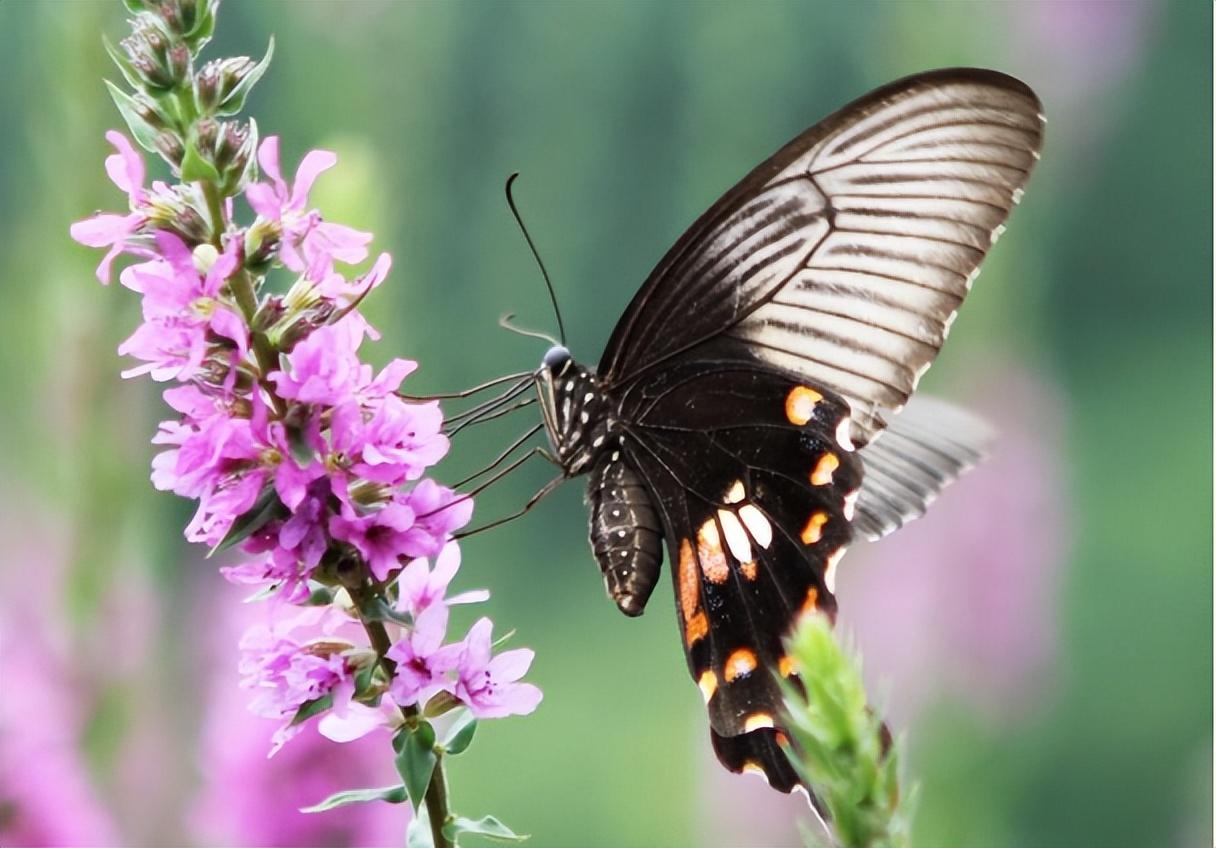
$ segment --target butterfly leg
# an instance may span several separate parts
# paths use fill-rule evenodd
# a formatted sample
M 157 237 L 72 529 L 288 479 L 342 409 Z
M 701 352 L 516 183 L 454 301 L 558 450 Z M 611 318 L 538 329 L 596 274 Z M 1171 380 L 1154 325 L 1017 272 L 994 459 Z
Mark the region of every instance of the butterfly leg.
M 548 482 L 530 498 L 522 508 L 514 513 L 472 530 L 453 534 L 453 538 L 459 540 L 502 525 L 521 517 L 526 514 L 545 497 L 553 491 L 563 482 L 567 479 L 564 474 Z M 545 453 L 544 449 L 537 449 L 537 453 Z

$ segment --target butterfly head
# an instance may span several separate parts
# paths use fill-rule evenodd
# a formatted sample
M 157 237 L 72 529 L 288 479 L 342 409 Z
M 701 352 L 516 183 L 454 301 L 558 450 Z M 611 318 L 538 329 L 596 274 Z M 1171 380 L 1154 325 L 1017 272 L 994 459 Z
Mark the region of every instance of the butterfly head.
M 574 361 L 569 351 L 561 345 L 554 345 L 546 353 L 536 374 L 536 381 L 546 432 L 553 450 L 567 475 L 574 476 L 588 471 L 595 458 L 608 447 L 609 439 L 616 440 L 616 422 L 607 399 L 594 372 Z

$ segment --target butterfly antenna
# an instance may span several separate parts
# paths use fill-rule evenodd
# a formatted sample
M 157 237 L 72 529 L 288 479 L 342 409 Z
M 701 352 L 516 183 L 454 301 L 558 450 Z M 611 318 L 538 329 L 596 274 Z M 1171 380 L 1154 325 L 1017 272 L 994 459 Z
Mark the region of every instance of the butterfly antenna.
M 551 280 L 546 268 L 524 223 L 515 203 L 512 192 L 512 185 L 519 175 L 516 171 L 507 178 L 505 189 L 506 197 L 510 209 L 528 245 L 545 281 L 554 310 L 559 328 L 560 342 L 565 347 L 566 340 L 564 325 Z
M 519 327 L 513 323 L 514 313 L 509 313 L 502 316 L 499 320 L 499 326 L 510 331 L 521 335 L 545 340 L 554 345 L 558 345 L 559 341 L 546 333 L 527 329 Z

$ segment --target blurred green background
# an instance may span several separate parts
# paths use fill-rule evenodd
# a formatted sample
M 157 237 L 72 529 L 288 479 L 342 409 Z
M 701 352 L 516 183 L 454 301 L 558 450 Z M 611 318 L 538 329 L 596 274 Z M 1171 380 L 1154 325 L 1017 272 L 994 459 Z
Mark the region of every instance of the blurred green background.
M 393 274 L 366 307 L 384 337 L 369 356 L 418 358 L 413 391 L 449 390 L 536 364 L 545 346 L 495 328 L 507 310 L 527 326 L 553 327 L 541 282 L 501 197 L 505 176 L 521 170 L 516 196 L 555 280 L 575 356 L 594 363 L 619 313 L 657 258 L 719 193 L 805 126 L 871 88 L 909 72 L 949 65 L 990 66 L 1018 76 L 1040 92 L 1049 121 L 1045 155 L 926 387 L 989 412 L 1019 448 L 992 471 L 977 470 L 919 524 L 844 561 L 839 599 L 881 703 L 889 704 L 920 791 L 918 846 L 1198 846 L 1211 844 L 1212 612 L 1211 4 L 1201 3 L 347 3 L 228 2 L 207 55 L 260 54 L 273 33 L 276 60 L 247 107 L 264 134 L 282 135 L 286 170 L 310 147 L 336 149 L 341 160 L 312 196 L 329 218 L 377 233 L 376 247 L 394 254 Z M 192 805 L 208 779 L 206 746 L 232 743 L 199 734 L 213 707 L 201 644 L 218 644 L 218 668 L 236 663 L 235 632 L 222 632 L 221 577 L 180 538 L 191 506 L 148 485 L 149 438 L 165 410 L 149 381 L 120 382 L 116 347 L 139 321 L 136 298 L 91 276 L 97 256 L 67 239 L 68 224 L 122 200 L 103 175 L 104 129 L 120 126 L 100 79 L 116 78 L 99 41 L 125 35 L 121 4 L 8 2 L 0 3 L 0 153 L 2 445 L 0 498 L 7 657 L 23 654 L 29 627 L 49 631 L 58 664 L 41 664 L 59 697 L 73 702 L 81 783 L 123 844 L 231 844 L 260 837 L 200 835 Z M 664 580 L 643 619 L 625 620 L 605 598 L 585 538 L 585 516 L 576 482 L 521 521 L 466 543 L 462 585 L 490 587 L 494 620 L 538 653 L 532 676 L 547 696 L 536 715 L 487 725 L 450 775 L 459 811 L 497 814 L 540 846 L 795 845 L 800 804 L 772 798 L 760 783 L 719 773 L 708 751 L 702 703 L 685 670 Z M 0 743 L 0 829 L 15 786 L 40 770 L 39 756 L 15 758 L 11 735 L 46 718 L 23 706 L 14 675 L 0 668 L 8 711 Z M 438 476 L 458 480 L 533 420 L 532 413 L 458 437 Z M 539 463 L 478 502 L 482 520 L 509 511 L 548 477 Z

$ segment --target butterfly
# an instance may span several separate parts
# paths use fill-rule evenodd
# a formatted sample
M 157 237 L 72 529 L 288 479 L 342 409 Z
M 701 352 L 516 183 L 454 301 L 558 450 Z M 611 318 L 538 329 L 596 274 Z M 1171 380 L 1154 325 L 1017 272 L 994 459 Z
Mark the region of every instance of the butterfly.
M 658 580 L 665 553 L 672 574 L 677 620 L 689 670 L 705 699 L 713 748 L 726 769 L 759 772 L 780 792 L 801 785 L 782 748 L 780 679 L 795 673 L 782 641 L 802 614 L 815 611 L 835 616 L 835 571 L 854 538 L 879 539 L 922 513 L 941 488 L 978 460 L 988 433 L 977 419 L 941 401 L 910 397 L 944 341 L 960 306 L 1039 157 L 1044 122 L 1038 97 L 1022 82 L 989 69 L 944 69 L 906 77 L 869 93 L 797 136 L 714 203 L 668 251 L 627 306 L 595 370 L 576 362 L 562 343 L 549 348 L 533 377 L 552 454 L 565 479 L 587 474 L 591 545 L 611 599 L 629 617 L 642 614 Z

